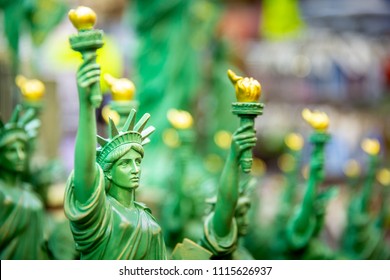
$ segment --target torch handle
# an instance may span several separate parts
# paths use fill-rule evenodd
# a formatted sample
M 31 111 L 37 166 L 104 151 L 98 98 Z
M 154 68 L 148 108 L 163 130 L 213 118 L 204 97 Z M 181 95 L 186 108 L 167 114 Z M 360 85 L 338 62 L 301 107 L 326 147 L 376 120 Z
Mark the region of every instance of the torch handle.
M 253 159 L 252 150 L 250 149 L 246 149 L 248 150 L 244 150 L 241 156 L 239 161 L 241 168 L 244 173 L 248 173 L 251 171 Z M 242 116 L 240 116 L 240 126 L 246 125 L 247 124 L 251 124 L 252 128 L 254 128 L 254 117 Z
M 102 96 L 100 88 L 100 84 L 101 83 L 97 82 L 93 84 L 92 83 L 90 90 L 90 94 L 89 98 L 90 102 L 94 108 L 99 108 L 101 104 L 102 100 Z M 96 58 L 97 56 L 96 51 L 86 51 L 82 53 L 82 55 L 84 60 L 90 60 L 91 64 L 92 62 L 94 63 L 96 62 Z

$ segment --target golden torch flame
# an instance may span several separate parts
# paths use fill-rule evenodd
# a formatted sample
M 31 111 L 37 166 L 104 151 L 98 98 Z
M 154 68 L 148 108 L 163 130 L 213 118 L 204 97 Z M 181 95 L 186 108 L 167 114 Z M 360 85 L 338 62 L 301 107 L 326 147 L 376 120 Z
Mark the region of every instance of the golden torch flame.
M 379 153 L 380 149 L 380 144 L 378 140 L 376 139 L 371 139 L 367 138 L 363 140 L 361 144 L 361 147 L 367 154 L 372 155 L 376 155 Z
M 88 30 L 93 28 L 96 22 L 96 14 L 91 8 L 83 6 L 80 6 L 76 9 L 71 9 L 68 14 L 68 16 L 70 20 L 74 26 L 76 28 L 80 31 L 81 30 Z
M 129 80 L 125 78 L 121 78 L 119 79 L 115 78 L 109 74 L 107 73 L 103 76 L 105 81 L 109 86 L 112 93 L 112 96 L 113 100 L 118 101 L 129 101 L 133 99 L 134 97 L 135 91 L 136 89 L 134 83 Z
M 193 119 L 190 113 L 186 111 L 182 110 L 170 109 L 167 114 L 167 117 L 169 121 L 172 125 L 174 127 L 177 129 L 187 129 L 193 126 Z
M 327 129 L 329 125 L 329 118 L 326 113 L 318 111 L 313 111 L 313 112 L 306 108 L 302 112 L 302 116 L 305 121 L 316 130 L 319 131 L 325 132 Z
M 105 121 L 108 125 L 109 121 L 111 118 L 115 125 L 118 125 L 120 120 L 120 116 L 119 115 L 116 111 L 111 109 L 109 106 L 110 105 L 107 105 L 103 107 L 102 112 L 102 116 Z
M 261 95 L 261 87 L 260 83 L 256 80 L 252 78 L 245 77 L 245 78 L 238 76 L 231 70 L 229 69 L 227 73 L 229 78 L 235 87 L 237 101 L 240 102 L 257 102 Z
M 15 80 L 16 84 L 20 89 L 25 100 L 30 101 L 37 101 L 41 100 L 45 92 L 45 87 L 43 83 L 39 80 L 35 79 L 30 80 L 25 77 L 21 75 L 18 75 Z
M 386 168 L 383 168 L 379 170 L 376 177 L 379 182 L 384 186 L 390 186 L 390 169 Z
M 300 134 L 296 133 L 291 133 L 286 136 L 284 141 L 288 148 L 295 151 L 298 151 L 302 149 L 304 142 L 303 138 Z

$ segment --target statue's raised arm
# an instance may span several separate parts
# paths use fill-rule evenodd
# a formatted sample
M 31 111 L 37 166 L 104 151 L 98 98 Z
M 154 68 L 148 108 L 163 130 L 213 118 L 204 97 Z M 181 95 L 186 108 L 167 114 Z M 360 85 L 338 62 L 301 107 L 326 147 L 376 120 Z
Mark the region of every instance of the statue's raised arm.
M 256 133 L 254 127 L 254 120 L 256 116 L 262 114 L 263 104 L 256 101 L 260 98 L 261 87 L 258 81 L 251 78 L 247 78 L 239 77 L 229 70 L 228 75 L 235 87 L 237 99 L 232 105 L 233 113 L 240 117 L 240 126 L 233 135 L 229 152 L 219 181 L 214 209 L 206 219 L 204 226 L 204 235 L 201 242 L 203 246 L 213 253 L 213 258 L 220 259 L 232 259 L 237 248 L 238 236 L 242 235 L 238 223 L 237 219 L 243 220 L 249 206 L 242 207 L 238 207 L 240 195 L 240 175 L 251 172 L 252 158 L 252 153 L 251 149 L 256 145 Z
M 109 131 L 107 139 L 96 135 L 95 109 L 101 101 L 101 95 L 99 87 L 100 71 L 99 67 L 95 62 L 96 55 L 95 51 L 102 43 L 102 32 L 91 28 L 91 9 L 84 7 L 79 8 L 70 14 L 71 19 L 77 19 L 83 23 L 74 24 L 79 28 L 79 33 L 70 38 L 72 48 L 82 52 L 84 61 L 79 69 L 77 75 L 80 108 L 79 123 L 75 152 L 75 167 L 74 174 L 70 176 L 66 186 L 64 207 L 65 213 L 70 221 L 72 233 L 81 259 L 119 259 L 126 260 L 133 259 L 138 260 L 163 259 L 167 258 L 165 245 L 160 227 L 148 208 L 135 200 L 136 189 L 140 186 L 141 163 L 144 156 L 144 147 L 149 141 L 148 137 L 154 130 L 154 126 L 145 127 L 151 115 L 145 113 L 136 123 L 136 111 L 132 108 L 124 124 L 118 124 L 109 118 Z
M 76 199 L 82 203 L 87 201 L 93 192 L 93 188 L 96 177 L 96 146 L 97 142 L 96 137 L 96 130 L 95 107 L 99 107 L 101 100 L 101 94 L 99 86 L 100 78 L 100 67 L 96 62 L 96 50 L 102 46 L 102 31 L 92 29 L 96 19 L 95 13 L 90 9 L 86 7 L 80 7 L 69 12 L 69 17 L 73 24 L 79 31 L 79 33 L 70 37 L 70 42 L 73 49 L 80 52 L 83 57 L 83 62 L 79 68 L 77 74 L 77 84 L 79 99 L 79 118 L 75 149 L 74 192 Z

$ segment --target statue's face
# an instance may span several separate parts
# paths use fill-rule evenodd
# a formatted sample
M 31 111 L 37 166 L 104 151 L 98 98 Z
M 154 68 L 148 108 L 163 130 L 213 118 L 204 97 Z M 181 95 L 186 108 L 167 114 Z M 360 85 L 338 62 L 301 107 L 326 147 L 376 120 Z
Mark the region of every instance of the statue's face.
M 0 152 L 0 169 L 11 172 L 19 173 L 25 171 L 27 157 L 26 152 L 26 145 L 23 141 L 17 140 L 10 144 L 3 147 Z
M 238 231 L 238 235 L 241 236 L 243 236 L 247 234 L 248 233 L 249 221 L 248 213 L 249 207 L 250 207 L 248 203 L 240 203 L 240 201 L 239 201 L 235 212 L 235 216 L 237 224 Z
M 134 189 L 139 186 L 140 172 L 140 167 L 142 156 L 138 152 L 133 149 L 131 149 L 119 159 L 115 163 L 112 168 L 110 174 L 112 183 L 121 188 L 128 189 Z

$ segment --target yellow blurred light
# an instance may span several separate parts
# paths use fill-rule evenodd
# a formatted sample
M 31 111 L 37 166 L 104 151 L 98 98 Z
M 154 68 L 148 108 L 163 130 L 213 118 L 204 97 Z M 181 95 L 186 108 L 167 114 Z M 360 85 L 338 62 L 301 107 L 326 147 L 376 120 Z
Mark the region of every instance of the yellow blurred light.
M 219 130 L 214 136 L 214 141 L 218 147 L 219 147 L 222 149 L 229 149 L 231 143 L 232 135 L 229 131 L 223 130 Z
M 359 176 L 361 172 L 361 167 L 359 163 L 355 160 L 350 160 L 344 165 L 343 169 L 344 173 L 347 177 L 351 177 L 351 178 Z
M 376 177 L 379 183 L 383 185 L 384 186 L 390 186 L 390 169 L 386 168 L 383 168 L 379 170 Z
M 211 173 L 215 173 L 214 174 L 218 173 L 222 170 L 224 162 L 222 158 L 219 155 L 215 154 L 210 154 L 205 158 L 204 163 L 204 165 L 206 169 L 207 170 Z
M 293 170 L 295 166 L 296 162 L 295 158 L 291 155 L 289 154 L 282 154 L 278 159 L 277 163 L 279 168 L 284 172 L 289 172 Z
M 253 157 L 253 161 L 252 165 L 251 174 L 254 176 L 261 176 L 265 174 L 267 168 L 265 162 L 259 158 L 255 157 Z
M 186 111 L 182 110 L 170 109 L 169 111 L 168 109 L 167 117 L 169 121 L 172 125 L 174 127 L 177 129 L 187 129 L 193 126 L 193 119 L 190 113 Z
M 373 139 L 367 138 L 363 140 L 361 144 L 361 147 L 367 154 L 372 155 L 377 155 L 380 151 L 380 144 L 378 140 L 377 139 Z
M 172 128 L 169 128 L 164 130 L 162 136 L 164 144 L 172 148 L 177 148 L 179 145 L 180 147 L 180 141 L 179 136 L 176 130 Z
M 302 136 L 300 134 L 296 133 L 291 133 L 287 135 L 284 141 L 288 148 L 292 150 L 297 151 L 301 150 L 304 144 L 304 140 Z

